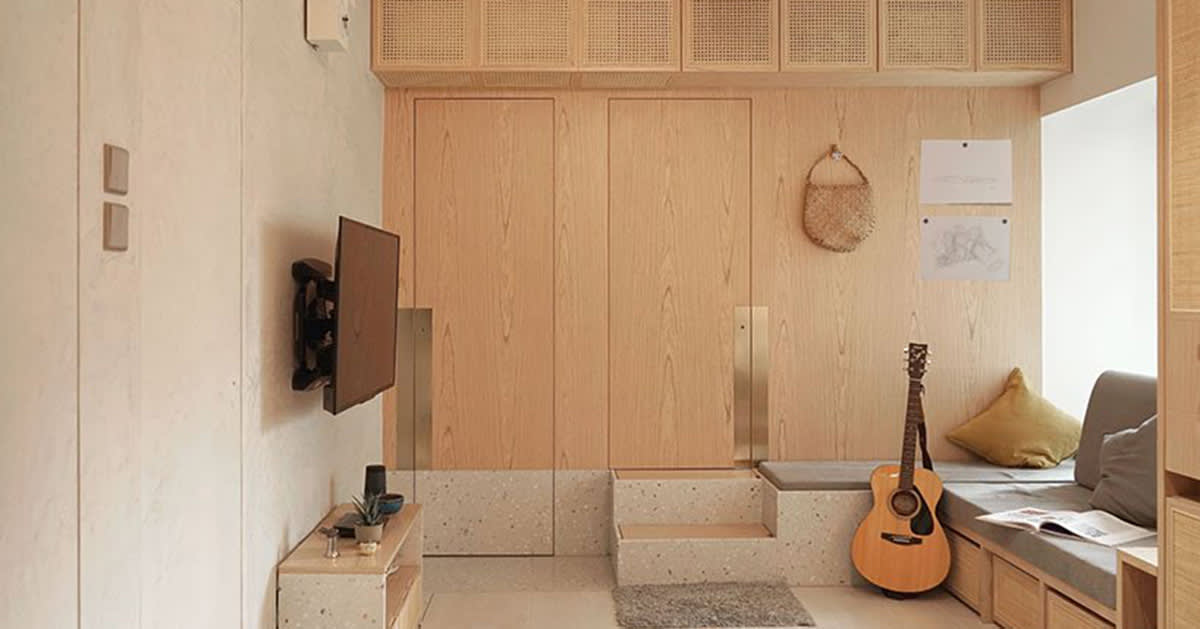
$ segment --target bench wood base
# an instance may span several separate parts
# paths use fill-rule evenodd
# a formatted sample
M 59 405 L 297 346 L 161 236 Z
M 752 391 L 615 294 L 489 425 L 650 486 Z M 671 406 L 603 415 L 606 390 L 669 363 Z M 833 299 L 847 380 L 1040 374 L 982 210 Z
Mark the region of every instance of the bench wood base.
M 952 569 L 945 588 L 978 613 L 984 622 L 992 622 L 1007 629 L 1114 629 L 1117 625 L 1117 611 L 1094 600 L 1068 584 L 1043 572 L 1005 550 L 977 537 L 968 531 L 947 527 L 951 545 Z

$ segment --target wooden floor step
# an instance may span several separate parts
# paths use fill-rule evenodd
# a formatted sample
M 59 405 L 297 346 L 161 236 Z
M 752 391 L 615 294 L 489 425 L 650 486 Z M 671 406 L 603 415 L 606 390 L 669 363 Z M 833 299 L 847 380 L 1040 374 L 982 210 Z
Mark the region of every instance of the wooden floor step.
M 615 471 L 615 479 L 620 480 L 644 481 L 683 480 L 717 480 L 740 479 L 753 479 L 758 477 L 756 471 L 752 469 L 648 469 L 644 470 L 624 469 Z
M 621 524 L 618 528 L 621 540 L 706 539 L 768 539 L 773 537 L 769 529 L 761 523 L 734 523 L 732 524 Z

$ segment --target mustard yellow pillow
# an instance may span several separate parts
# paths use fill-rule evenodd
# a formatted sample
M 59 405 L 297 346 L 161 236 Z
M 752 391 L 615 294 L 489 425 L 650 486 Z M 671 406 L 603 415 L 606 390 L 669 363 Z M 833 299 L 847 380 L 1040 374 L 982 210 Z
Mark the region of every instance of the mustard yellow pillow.
M 1020 368 L 1011 371 L 1004 391 L 987 409 L 949 433 L 947 437 L 951 442 L 980 456 L 993 464 L 1012 467 L 1051 468 L 1078 451 L 1081 433 L 1081 422 L 1028 389 Z

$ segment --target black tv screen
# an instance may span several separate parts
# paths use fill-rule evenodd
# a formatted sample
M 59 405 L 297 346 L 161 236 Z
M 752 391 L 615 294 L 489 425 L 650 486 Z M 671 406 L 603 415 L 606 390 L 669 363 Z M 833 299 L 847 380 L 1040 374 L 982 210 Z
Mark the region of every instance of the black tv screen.
M 335 265 L 336 295 L 334 309 L 335 322 L 333 367 L 331 380 L 324 393 L 324 406 L 327 411 L 336 414 L 372 398 L 394 384 L 399 248 L 399 237 L 392 233 L 340 216 Z

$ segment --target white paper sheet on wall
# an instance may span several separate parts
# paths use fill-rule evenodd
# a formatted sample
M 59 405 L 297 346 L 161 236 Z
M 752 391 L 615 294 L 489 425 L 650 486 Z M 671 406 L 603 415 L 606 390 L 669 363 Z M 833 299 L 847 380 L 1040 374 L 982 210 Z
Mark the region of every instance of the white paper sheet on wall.
M 1007 217 L 952 216 L 922 217 L 920 228 L 920 254 L 921 278 L 927 280 L 972 280 L 1005 281 L 1010 278 L 1011 222 Z
M 934 205 L 965 204 L 1012 204 L 1013 162 L 1011 140 L 922 140 L 920 203 Z

